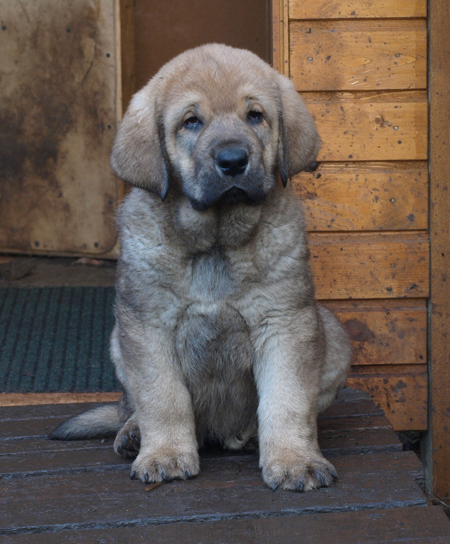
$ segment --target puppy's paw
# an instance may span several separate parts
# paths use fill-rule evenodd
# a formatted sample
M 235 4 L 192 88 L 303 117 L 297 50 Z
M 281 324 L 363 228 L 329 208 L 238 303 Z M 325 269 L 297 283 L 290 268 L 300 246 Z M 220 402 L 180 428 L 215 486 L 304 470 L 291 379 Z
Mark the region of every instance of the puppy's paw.
M 124 425 L 121 430 L 117 434 L 114 443 L 114 451 L 119 455 L 125 458 L 136 458 L 139 453 L 141 436 L 140 438 L 140 431 L 134 416 L 132 416 Z
M 169 481 L 176 479 L 188 479 L 197 475 L 200 471 L 198 451 L 179 451 L 172 448 L 167 448 L 152 452 L 141 452 L 132 465 L 131 479 L 139 479 L 148 483 L 154 482 Z
M 266 462 L 261 462 L 263 480 L 272 490 L 281 489 L 297 491 L 306 491 L 317 488 L 326 487 L 338 479 L 337 473 L 332 464 L 325 459 L 319 452 L 306 457 L 300 457 L 281 455 L 277 457 L 272 457 Z

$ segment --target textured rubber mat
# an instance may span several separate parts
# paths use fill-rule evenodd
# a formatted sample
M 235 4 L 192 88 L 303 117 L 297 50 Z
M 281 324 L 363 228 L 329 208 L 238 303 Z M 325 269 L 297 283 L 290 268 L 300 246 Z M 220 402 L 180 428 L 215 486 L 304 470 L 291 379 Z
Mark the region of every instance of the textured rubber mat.
M 120 389 L 109 354 L 109 339 L 114 323 L 113 308 L 115 292 L 113 287 L 48 287 L 44 288 L 0 288 L 0 392 L 69 392 L 116 391 Z

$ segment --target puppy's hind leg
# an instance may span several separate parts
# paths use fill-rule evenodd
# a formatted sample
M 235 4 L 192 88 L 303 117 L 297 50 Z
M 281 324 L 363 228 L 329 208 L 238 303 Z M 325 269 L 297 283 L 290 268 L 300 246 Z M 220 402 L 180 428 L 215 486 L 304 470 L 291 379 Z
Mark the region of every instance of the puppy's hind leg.
M 345 381 L 350 367 L 351 357 L 351 349 L 350 342 L 346 333 L 342 326 L 334 315 L 330 311 L 323 307 L 319 307 L 319 315 L 322 320 L 326 344 L 325 364 L 320 379 L 320 389 L 318 401 L 318 413 L 323 412 L 332 404 Z
M 139 452 L 141 437 L 139 428 L 135 414 L 133 414 L 126 422 L 117 434 L 114 443 L 114 451 L 119 455 L 125 458 L 136 458 Z

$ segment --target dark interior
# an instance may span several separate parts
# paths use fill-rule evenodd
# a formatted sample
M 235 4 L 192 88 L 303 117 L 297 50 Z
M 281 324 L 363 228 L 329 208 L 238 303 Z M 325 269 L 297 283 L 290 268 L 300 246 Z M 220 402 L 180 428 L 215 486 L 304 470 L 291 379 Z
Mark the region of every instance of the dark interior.
M 188 2 L 184 0 L 136 0 L 135 15 L 135 60 L 136 90 L 141 88 L 166 62 L 187 49 L 211 42 L 220 43 L 251 50 L 266 61 L 270 63 L 270 37 L 269 0 L 229 0 L 225 2 L 218 0 L 192 0 Z

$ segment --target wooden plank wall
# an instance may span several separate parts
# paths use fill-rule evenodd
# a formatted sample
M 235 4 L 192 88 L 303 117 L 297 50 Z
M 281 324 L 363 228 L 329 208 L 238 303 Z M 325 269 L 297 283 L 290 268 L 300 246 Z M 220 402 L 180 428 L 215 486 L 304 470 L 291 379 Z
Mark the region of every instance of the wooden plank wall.
M 429 293 L 427 65 L 427 35 L 426 0 L 352 0 L 280 0 L 274 3 L 274 66 L 294 81 L 315 119 L 323 142 L 319 167 L 314 173 L 302 173 L 292 180 L 303 199 L 310 233 L 311 263 L 315 274 L 318 298 L 339 316 L 352 338 L 354 355 L 350 385 L 369 391 L 386 412 L 396 430 L 427 429 L 427 316 L 426 299 Z

